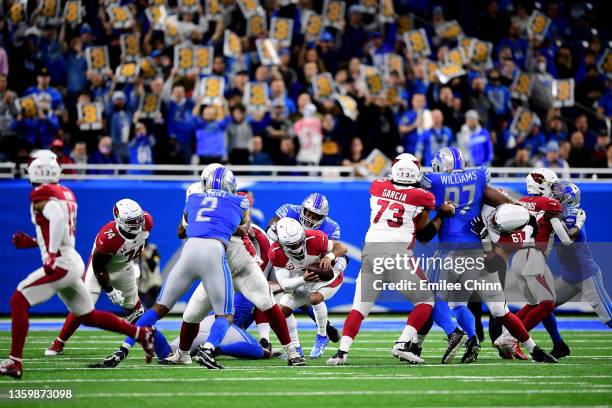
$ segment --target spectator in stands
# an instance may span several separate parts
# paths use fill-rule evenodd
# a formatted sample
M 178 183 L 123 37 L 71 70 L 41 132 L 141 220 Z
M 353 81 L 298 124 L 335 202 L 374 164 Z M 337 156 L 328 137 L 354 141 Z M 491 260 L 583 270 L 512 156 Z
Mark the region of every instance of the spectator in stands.
M 508 31 L 508 35 L 500 40 L 497 46 L 499 50 L 507 46 L 512 52 L 512 56 L 519 67 L 524 68 L 525 62 L 528 46 L 528 42 L 524 39 L 520 37 L 520 27 L 516 22 L 512 21 L 509 26 Z
M 196 146 L 196 154 L 199 159 L 199 164 L 207 164 L 225 161 L 227 155 L 226 136 L 227 128 L 230 121 L 230 115 L 217 120 L 217 107 L 210 105 L 201 105 L 198 103 L 194 109 L 192 123 L 195 130 Z M 198 113 L 201 107 L 201 115 Z
M 130 156 L 129 164 L 153 164 L 153 148 L 156 142 L 154 136 L 149 134 L 144 123 L 140 122 L 137 122 L 134 127 L 134 137 L 128 144 Z M 140 174 L 151 173 L 151 171 L 138 171 L 132 173 Z
M 482 127 L 479 122 L 479 114 L 474 110 L 469 110 L 466 114 L 466 120 L 464 125 L 462 126 L 461 131 L 457 137 L 457 145 L 462 151 L 468 163 L 474 166 L 489 165 L 493 159 L 493 147 L 489 131 Z
M 59 139 L 55 139 L 50 145 L 50 150 L 56 154 L 59 163 L 63 165 L 66 164 L 72 164 L 74 163 L 73 159 L 69 156 L 65 154 L 64 148 L 64 144 L 63 140 Z M 63 174 L 74 174 L 77 172 L 74 170 L 63 169 Z
M 15 132 L 19 134 L 22 139 L 31 147 L 44 148 L 48 148 L 58 133 L 60 126 L 59 119 L 52 109 L 52 103 L 50 95 L 46 93 L 43 93 L 38 96 L 37 109 L 33 112 L 34 116 L 29 116 L 29 112 L 27 112 L 23 109 L 17 116 L 16 120 L 13 121 L 11 129 Z
M 277 102 L 281 102 L 285 107 L 288 111 L 289 115 L 296 113 L 297 109 L 295 103 L 288 96 L 286 90 L 285 84 L 281 78 L 275 78 L 270 83 L 270 99 L 273 104 Z
M 607 85 L 605 91 L 599 100 L 597 106 L 597 111 L 600 117 L 606 116 L 611 118 L 612 114 L 612 80 L 608 79 L 606 83 Z
M 574 123 L 575 130 L 581 132 L 584 136 L 584 141 L 585 145 L 588 149 L 592 149 L 595 145 L 597 137 L 597 134 L 589 128 L 589 122 L 587 117 L 584 113 L 576 117 Z
M 441 111 L 436 109 L 431 112 L 432 123 L 432 127 L 428 130 L 423 131 L 420 136 L 417 144 L 415 153 L 416 157 L 420 159 L 422 163 L 431 163 L 434 154 L 440 149 L 444 147 L 447 147 L 454 143 L 454 136 L 452 132 L 448 127 L 444 126 L 444 117 Z
M 12 121 L 19 113 L 15 102 L 17 98 L 16 94 L 8 88 L 7 76 L 0 73 L 0 138 L 16 135 L 11 128 Z
M 538 116 L 534 115 L 532 128 L 529 133 L 525 136 L 517 138 L 516 142 L 518 146 L 527 148 L 530 152 L 530 157 L 534 157 L 540 154 L 545 152 L 546 136 L 542 133 L 541 128 L 541 122 Z
M 174 139 L 179 143 L 184 154 L 184 163 L 189 163 L 193 152 L 192 146 L 193 142 L 192 112 L 195 104 L 188 97 L 187 99 L 184 85 L 180 82 L 173 83 L 174 75 L 171 75 L 164 86 L 164 99 L 166 103 L 166 119 L 167 133 L 169 138 Z M 171 94 L 166 90 L 171 87 Z
M 75 164 L 87 164 L 88 160 L 87 150 L 87 146 L 85 142 L 76 142 L 70 154 L 70 158 L 72 159 Z M 83 175 L 84 171 L 80 170 L 76 172 Z
M 560 144 L 562 141 L 567 139 L 567 133 L 564 127 L 563 119 L 559 116 L 555 116 L 549 120 L 548 126 L 547 141 L 555 141 Z
M 593 162 L 593 167 L 607 167 L 607 149 L 610 142 L 610 137 L 608 133 L 607 129 L 603 128 L 598 132 L 595 146 L 593 152 L 592 156 Z
M 113 152 L 112 139 L 109 135 L 102 137 L 99 142 L 97 151 L 91 154 L 89 158 L 89 164 L 119 164 L 119 160 Z M 88 170 L 88 174 L 113 174 L 113 170 L 92 170 Z
M 253 132 L 251 126 L 246 120 L 246 109 L 244 105 L 238 104 L 231 109 L 232 120 L 228 126 L 227 133 L 228 138 L 229 162 L 232 164 L 240 165 L 249 164 L 249 150 L 251 146 L 251 140 L 253 136 Z
M 50 86 L 51 79 L 49 71 L 47 67 L 43 66 L 37 70 L 36 77 L 36 86 L 32 86 L 26 89 L 24 96 L 33 94 L 38 96 L 42 94 L 46 94 L 50 97 L 52 109 L 56 112 L 59 112 L 63 107 L 63 98 L 61 93 L 55 88 Z
M 520 147 L 516 149 L 515 156 L 507 161 L 504 165 L 506 167 L 513 167 L 517 168 L 526 167 L 531 167 L 534 165 L 530 159 L 530 150 L 526 147 Z M 516 176 L 514 173 L 512 176 Z
M 126 93 L 122 91 L 114 91 L 110 103 L 107 105 L 105 113 L 108 119 L 109 125 L 109 134 L 112 140 L 113 152 L 115 156 L 119 159 L 121 163 L 127 163 L 129 160 L 129 154 L 128 145 L 134 110 L 135 106 L 128 104 Z
M 342 45 L 341 54 L 344 60 L 349 60 L 352 58 L 361 58 L 363 55 L 363 49 L 368 37 L 367 32 L 363 24 L 363 11 L 361 6 L 357 4 L 352 4 L 348 10 L 348 19 L 342 39 Z
M 350 147 L 348 154 L 346 154 L 344 159 L 342 163 L 343 166 L 356 166 L 361 164 L 365 158 L 364 153 L 364 146 L 362 140 L 358 137 L 354 137 L 351 142 Z
M 280 156 L 278 160 L 277 159 L 275 164 L 285 166 L 291 166 L 297 164 L 296 157 L 296 151 L 295 138 L 283 138 L 280 143 Z
M 251 148 L 250 163 L 254 165 L 269 165 L 273 164 L 272 158 L 269 153 L 263 151 L 264 145 L 262 137 L 256 134 L 251 140 Z
M 602 90 L 605 90 L 605 84 L 599 73 L 596 65 L 591 65 L 586 68 L 586 76 L 584 79 L 577 83 L 575 91 L 575 100 L 579 103 L 590 108 L 595 107 L 595 104 L 599 101 L 603 94 Z
M 411 103 L 412 109 L 405 112 L 399 119 L 399 132 L 405 152 L 412 153 L 416 152 L 416 145 L 418 143 L 420 132 L 430 129 L 432 124 L 431 113 L 426 107 L 426 99 L 424 94 L 415 94 L 412 96 Z
M 467 100 L 469 107 L 477 112 L 481 119 L 481 123 L 486 127 L 490 125 L 489 113 L 492 108 L 492 104 L 484 92 L 486 84 L 485 79 L 479 76 L 472 80 L 471 89 L 468 95 L 468 100 Z
M 490 102 L 493 114 L 496 119 L 505 119 L 510 115 L 512 107 L 511 104 L 511 97 L 509 88 L 501 83 L 501 76 L 499 70 L 493 68 L 489 73 L 488 82 L 485 88 L 484 93 Z
M 322 153 L 322 142 L 323 136 L 321 120 L 318 115 L 316 106 L 312 104 L 304 106 L 303 118 L 296 122 L 293 127 L 293 131 L 299 142 L 300 147 L 296 159 L 299 164 L 307 164 L 318 165 L 321 159 Z
M 559 144 L 555 141 L 549 141 L 546 146 L 546 153 L 544 157 L 535 163 L 535 167 L 543 167 L 552 169 L 560 173 L 561 178 L 568 178 L 568 173 L 567 171 L 569 168 L 568 162 L 559 156 Z
M 571 134 L 570 138 L 571 150 L 568 162 L 571 167 L 589 167 L 591 164 L 591 152 L 585 145 L 584 135 L 580 131 L 576 131 Z

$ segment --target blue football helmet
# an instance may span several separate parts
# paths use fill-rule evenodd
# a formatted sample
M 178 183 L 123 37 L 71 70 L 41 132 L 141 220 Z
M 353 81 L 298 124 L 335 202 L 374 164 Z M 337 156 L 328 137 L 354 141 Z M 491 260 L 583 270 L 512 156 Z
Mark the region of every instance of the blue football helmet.
M 454 171 L 460 171 L 464 169 L 464 161 L 462 152 L 458 148 L 454 147 L 444 147 L 434 154 L 434 156 L 431 162 L 432 168 L 434 172 L 442 172 L 451 173 Z
M 307 229 L 315 229 L 319 227 L 327 216 L 329 211 L 329 206 L 327 198 L 323 194 L 317 193 L 311 193 L 302 203 L 300 213 L 300 223 Z
M 561 181 L 554 184 L 552 190 L 552 194 L 553 198 L 557 200 L 565 207 L 572 207 L 576 208 L 580 206 L 580 191 L 578 187 L 573 183 L 566 181 Z
M 223 166 L 219 166 L 214 169 L 203 181 L 203 191 L 214 190 L 218 190 L 225 191 L 229 193 L 235 194 L 237 190 L 237 185 L 235 177 L 232 172 Z

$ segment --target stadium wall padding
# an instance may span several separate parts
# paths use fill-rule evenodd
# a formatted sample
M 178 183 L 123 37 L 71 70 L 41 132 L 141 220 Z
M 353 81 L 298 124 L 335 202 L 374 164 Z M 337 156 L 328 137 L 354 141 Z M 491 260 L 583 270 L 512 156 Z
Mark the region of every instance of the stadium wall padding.
M 77 249 L 86 263 L 93 244 L 94 237 L 103 224 L 112 219 L 112 207 L 117 200 L 128 197 L 135 200 L 154 216 L 154 227 L 149 239 L 158 246 L 162 259 L 162 269 L 179 248 L 180 242 L 176 236 L 176 230 L 182 214 L 185 191 L 190 182 L 166 182 L 111 180 L 95 180 L 91 181 L 68 181 L 63 183 L 74 190 L 78 203 L 77 236 Z M 263 211 L 267 222 L 273 215 L 276 208 L 285 203 L 299 203 L 311 192 L 320 192 L 326 195 L 330 203 L 330 215 L 341 225 L 341 240 L 350 245 L 352 257 L 349 263 L 344 286 L 328 304 L 330 310 L 341 311 L 351 307 L 355 287 L 354 281 L 359 269 L 358 252 L 368 227 L 370 215 L 369 206 L 368 181 L 347 181 L 343 182 L 265 182 L 243 183 L 238 187 L 253 190 L 255 197 L 255 207 Z M 11 234 L 20 230 L 34 235 L 34 229 L 30 219 L 29 194 L 32 186 L 25 180 L 0 181 L 0 276 L 2 280 L 2 289 L 0 293 L 0 314 L 8 314 L 10 296 L 20 280 L 41 265 L 40 255 L 37 249 L 16 250 L 11 243 Z M 585 183 L 579 185 L 582 191 L 582 204 L 588 215 L 587 224 L 589 242 L 610 242 L 610 218 L 607 210 L 612 202 L 612 183 L 599 184 Z M 55 297 L 49 301 L 32 309 L 32 314 L 63 314 L 66 310 L 59 298 Z M 400 312 L 410 310 L 410 304 L 396 301 L 380 303 L 381 310 Z M 520 194 L 525 194 L 524 183 L 505 183 L 497 185 Z M 103 294 L 97 304 L 100 308 L 113 310 L 113 306 Z M 189 292 L 181 300 L 188 300 Z

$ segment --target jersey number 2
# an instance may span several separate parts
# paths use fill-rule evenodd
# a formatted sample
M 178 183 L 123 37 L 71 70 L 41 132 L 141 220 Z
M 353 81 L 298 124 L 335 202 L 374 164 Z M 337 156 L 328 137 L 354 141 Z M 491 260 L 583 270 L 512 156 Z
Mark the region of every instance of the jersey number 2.
M 212 212 L 217 208 L 218 202 L 218 197 L 206 196 L 201 203 L 202 208 L 197 212 L 196 221 L 199 222 L 207 222 L 211 220 L 211 217 L 205 214 Z
M 388 226 L 392 228 L 400 228 L 403 224 L 403 218 L 405 210 L 403 205 L 397 202 L 391 203 L 387 200 L 379 199 L 376 203 L 381 206 L 380 210 L 377 213 L 373 221 L 374 223 L 378 223 L 382 216 L 384 212 L 388 209 L 393 211 L 392 215 L 393 219 L 388 219 L 387 222 Z

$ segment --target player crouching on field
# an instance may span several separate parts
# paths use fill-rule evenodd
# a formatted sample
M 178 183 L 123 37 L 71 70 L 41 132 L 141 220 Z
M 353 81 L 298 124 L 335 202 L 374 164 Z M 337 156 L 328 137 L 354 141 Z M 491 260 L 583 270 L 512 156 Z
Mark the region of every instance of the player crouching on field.
M 31 219 L 36 228 L 37 239 L 20 232 L 13 235 L 13 242 L 19 250 L 39 246 L 42 256 L 43 266 L 30 274 L 20 283 L 10 300 L 12 326 L 11 330 L 12 342 L 9 358 L 0 362 L 0 375 L 7 375 L 19 379 L 22 375 L 22 356 L 29 325 L 29 308 L 46 301 L 57 294 L 80 323 L 124 334 L 133 337 L 142 344 L 146 354 L 145 362 L 150 363 L 154 354 L 153 337 L 154 330 L 150 327 L 136 327 L 110 313 L 95 310 L 91 299 L 81 278 L 84 268 L 83 262 L 75 247 L 77 204 L 73 192 L 68 188 L 59 184 L 62 169 L 56 159 L 48 157 L 40 157 L 31 162 L 28 168 L 28 173 L 33 189 L 30 195 L 31 205 Z
M 324 338 L 324 342 L 316 341 L 310 354 L 317 357 L 321 355 L 329 339 L 325 336 L 328 317 L 327 310 L 324 301 L 330 299 L 340 288 L 346 263 L 344 256 L 347 252 L 347 247 L 340 242 L 329 240 L 326 234 L 317 230 L 305 230 L 301 223 L 294 219 L 286 217 L 280 219 L 276 224 L 276 233 L 278 237 L 278 242 L 273 243 L 269 251 L 269 260 L 275 268 L 277 281 L 285 293 L 281 296 L 279 303 L 287 320 L 292 343 L 301 351 L 297 328 L 297 322 L 293 314 L 294 309 L 306 304 L 312 305 L 315 311 L 318 336 L 317 340 Z
M 117 202 L 113 208 L 114 221 L 109 221 L 99 231 L 95 239 L 92 252 L 83 279 L 94 304 L 96 303 L 103 289 L 112 303 L 124 309 L 128 314 L 125 320 L 132 323 L 145 313 L 138 296 L 137 280 L 140 274 L 139 266 L 134 260 L 140 256 L 153 225 L 153 218 L 148 212 L 144 212 L 138 203 L 130 199 L 122 199 Z M 59 335 L 50 348 L 44 351 L 46 356 L 51 356 L 63 354 L 64 345 L 81 324 L 73 314 L 69 313 Z
M 420 330 L 426 326 L 431 317 L 434 301 L 434 294 L 428 289 L 420 289 L 421 283 L 427 281 L 424 272 L 419 268 L 412 271 L 396 268 L 377 274 L 373 268 L 377 259 L 390 258 L 403 255 L 413 257 L 412 249 L 416 239 L 422 242 L 428 242 L 433 238 L 440 227 L 443 216 L 453 216 L 455 207 L 446 203 L 441 206 L 435 218 L 430 221 L 429 211 L 435 209 L 435 199 L 432 193 L 419 188 L 420 170 L 413 156 L 397 160 L 393 165 L 391 179 L 379 179 L 374 181 L 370 188 L 370 200 L 371 210 L 370 225 L 362 252 L 362 265 L 356 284 L 356 289 L 352 309 L 345 322 L 339 349 L 333 357 L 327 360 L 327 365 L 342 365 L 346 363 L 349 349 L 359 331 L 362 322 L 369 314 L 381 292 L 373 285 L 376 280 L 388 283 L 407 281 L 416 289 L 399 291 L 415 305 L 409 316 L 407 324 L 392 351 L 393 355 L 410 363 L 423 364 L 424 360 L 407 350 L 407 345 Z

